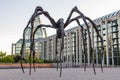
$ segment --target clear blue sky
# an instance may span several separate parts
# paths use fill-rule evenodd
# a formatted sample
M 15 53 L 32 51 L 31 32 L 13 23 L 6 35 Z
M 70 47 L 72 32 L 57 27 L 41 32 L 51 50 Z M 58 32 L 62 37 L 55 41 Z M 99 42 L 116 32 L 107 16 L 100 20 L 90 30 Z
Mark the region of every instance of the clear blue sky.
M 22 34 L 23 30 L 25 27 L 36 6 L 41 6 L 50 13 L 50 14 L 56 21 L 60 18 L 62 17 L 63 19 L 64 17 L 65 21 L 71 9 L 75 6 L 77 6 L 81 12 L 85 13 L 84 14 L 92 19 L 94 19 L 102 16 L 120 9 L 120 0 L 0 0 L 0 52 L 1 50 L 8 53 L 9 54 L 11 54 L 11 44 L 14 43 L 21 38 L 22 38 Z M 48 31 L 48 34 L 54 34 L 52 33 Z M 46 22 L 44 21 L 43 21 L 44 23 Z

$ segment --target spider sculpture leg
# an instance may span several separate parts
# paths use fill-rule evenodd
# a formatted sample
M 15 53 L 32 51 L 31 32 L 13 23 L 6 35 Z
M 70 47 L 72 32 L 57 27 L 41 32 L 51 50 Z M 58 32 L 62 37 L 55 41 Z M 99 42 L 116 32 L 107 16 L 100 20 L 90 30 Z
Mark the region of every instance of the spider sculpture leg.
M 85 30 L 81 28 L 82 36 L 83 42 L 82 40 L 83 44 L 83 48 L 84 58 L 84 71 L 86 71 L 86 67 L 87 63 L 86 64 L 87 60 L 87 55 L 86 48 L 85 44 L 86 46 L 85 42 L 85 38 L 84 33 Z
M 56 52 L 57 66 L 57 72 L 58 70 L 58 57 L 57 46 L 58 38 L 60 41 L 60 45 L 61 49 L 60 47 L 60 53 L 59 57 L 60 61 L 60 76 L 61 78 L 62 70 L 62 51 L 64 47 L 64 29 L 62 27 L 60 31 L 62 32 L 58 33 L 57 32 L 56 41 Z M 37 27 L 35 30 L 33 35 L 35 35 L 35 32 L 38 30 L 36 29 L 43 27 L 41 26 L 48 27 L 55 28 L 49 25 L 40 25 L 38 26 Z M 60 35 L 59 36 L 59 34 L 60 34 Z M 61 37 L 60 38 L 60 36 L 61 36 Z
M 34 41 L 33 36 L 33 30 L 34 32 L 33 28 L 34 30 L 34 25 L 35 15 L 33 14 L 30 21 L 31 21 L 31 27 L 30 40 L 30 50 L 29 59 L 30 63 L 29 61 L 30 67 L 29 74 L 31 75 L 32 62 L 31 58 L 33 53 L 33 56 L 35 54 L 33 50 L 34 50 L 33 45 L 34 45 L 33 42 Z
M 36 29 L 34 30 L 33 35 L 33 42 L 31 42 L 31 53 L 33 53 L 33 57 L 32 55 L 33 59 L 33 63 L 34 69 L 35 71 L 35 63 L 34 65 L 35 61 L 34 62 L 35 58 L 35 47 L 34 38 L 35 34 L 38 29 L 38 28 L 47 27 L 51 27 L 52 29 L 52 26 L 50 25 L 38 25 Z M 30 64 L 30 75 L 31 73 L 31 62 Z M 31 55 L 29 57 L 31 60 Z
M 82 37 L 83 41 L 82 40 L 83 44 L 83 47 L 84 59 L 85 57 L 84 62 L 84 71 L 86 71 L 86 67 L 87 55 L 85 44 L 85 40 L 84 33 L 84 29 L 82 25 L 81 26 L 79 20 L 76 20 L 77 23 L 81 28 Z
M 104 52 L 103 41 L 103 39 L 99 33 L 99 32 L 96 25 L 90 18 L 86 17 L 86 18 L 92 25 L 96 32 L 98 37 L 100 38 L 101 42 L 101 52 L 102 56 L 101 63 L 101 69 L 103 73 L 103 66 L 102 65 Z
M 22 47 L 20 53 L 21 58 L 20 56 L 20 62 L 23 74 L 24 72 L 25 74 L 23 64 L 22 63 L 24 50 L 24 44 L 25 44 L 23 39 Z
M 29 57 L 30 63 L 29 61 L 30 65 L 30 70 L 29 74 L 31 75 L 31 71 L 32 61 L 33 58 L 33 65 L 34 71 L 36 71 L 35 66 L 35 49 L 34 45 L 35 47 L 34 40 L 34 35 L 33 37 L 34 31 L 34 22 L 36 15 L 35 17 L 35 12 L 32 16 L 31 21 L 31 29 L 30 42 L 31 43 L 30 46 L 30 52 Z
M 28 28 L 31 22 L 31 20 L 33 16 L 32 16 L 28 22 L 28 23 L 24 30 L 23 35 L 23 41 L 20 53 L 21 55 L 21 62 L 20 60 L 21 64 L 21 66 L 23 73 L 24 71 L 24 69 L 22 64 L 23 54 L 26 54 L 24 53 L 25 49 L 25 32 Z M 31 28 L 31 31 L 34 31 L 32 29 L 34 28 Z
M 31 56 L 33 53 L 33 61 L 34 71 L 35 69 L 34 62 L 35 64 L 34 60 L 35 61 L 34 59 L 35 55 L 34 47 L 33 49 L 34 44 L 32 43 L 34 43 L 33 32 L 34 32 L 33 29 L 34 21 L 37 16 L 43 14 L 46 16 L 47 16 L 48 20 L 49 18 L 53 25 L 54 23 L 55 25 L 55 21 L 51 18 L 53 17 L 49 17 L 51 16 L 47 13 L 49 12 L 43 11 L 42 11 L 38 13 L 36 11 L 39 10 L 38 6 L 34 13 L 32 16 L 30 22 L 31 20 L 31 30 L 30 43 L 31 41 L 30 50 L 30 54 L 29 58 L 30 62 L 30 75 L 31 73 Z M 42 10 L 44 9 L 39 9 Z
M 85 39 L 84 32 L 83 31 L 86 31 L 84 30 L 82 31 L 83 42 L 84 54 L 84 61 L 85 59 L 84 64 L 84 71 L 86 71 L 87 61 L 87 56 L 86 45 L 85 47 L 86 43 L 85 45 Z
M 60 76 L 61 78 L 62 70 L 62 53 L 64 46 L 64 34 L 62 33 L 62 39 L 60 41 L 61 45 L 60 52 Z M 62 32 L 64 31 L 60 31 Z
M 82 18 L 87 28 L 88 33 L 89 45 L 89 49 L 90 55 L 92 62 L 94 73 L 95 75 L 96 73 L 94 63 L 93 48 L 91 44 L 91 40 L 89 28 L 88 24 L 85 17 L 83 13 L 78 10 L 76 6 L 74 11 L 81 15 Z
M 32 29 L 31 29 L 31 37 L 30 40 L 32 40 L 30 48 L 31 48 L 31 51 L 30 52 L 32 53 L 32 58 L 33 58 L 33 67 L 34 67 L 34 71 L 36 71 L 36 69 L 35 69 L 35 44 L 34 44 L 34 31 L 33 31 L 33 27 L 32 26 L 34 25 L 34 21 L 37 16 L 38 12 L 44 11 L 42 8 L 42 7 L 38 6 L 36 8 L 31 19 L 31 25 L 32 25 L 31 27 L 32 27 Z M 30 72 L 31 72 L 31 60 L 30 60 Z M 31 59 L 31 54 L 30 54 L 29 59 Z M 32 36 L 33 36 L 33 37 Z M 32 39 L 31 38 L 32 38 Z
M 102 56 L 101 61 L 101 69 L 103 73 L 103 69 L 102 65 L 103 59 L 104 49 L 103 44 L 103 40 L 100 34 L 99 35 L 99 30 L 98 32 L 97 27 L 93 21 L 89 18 L 85 16 L 86 20 L 88 20 L 92 25 L 92 26 L 95 30 L 97 34 L 101 41 L 101 52 Z M 67 25 L 71 23 L 73 21 L 78 20 L 82 17 L 81 16 L 77 16 L 77 17 L 70 19 L 68 23 L 67 24 Z
M 56 35 L 56 42 L 55 40 L 56 44 L 55 42 L 56 46 L 55 44 L 56 48 L 55 50 L 56 54 L 56 58 L 57 66 L 57 72 L 58 70 L 58 56 L 57 45 L 58 39 L 57 41 L 58 37 Z
M 81 18 L 85 24 L 87 28 L 88 33 L 89 45 L 89 49 L 90 55 L 92 62 L 93 66 L 94 74 L 96 74 L 94 63 L 93 53 L 93 49 L 91 44 L 91 40 L 89 28 L 88 24 L 85 17 L 83 13 L 78 10 L 77 7 L 75 7 L 71 10 L 70 14 L 65 23 L 64 28 L 68 25 L 73 21 Z M 76 17 L 71 19 L 71 17 L 73 13 L 74 12 L 75 12 L 79 14 L 81 16 Z M 79 17 L 79 18 L 78 19 L 78 17 Z
M 26 27 L 23 32 L 23 40 L 20 52 L 21 56 L 20 63 L 21 63 L 21 67 L 24 74 L 25 73 L 24 70 L 22 62 L 23 58 L 23 56 L 25 49 L 25 32 L 27 29 L 30 23 L 30 21 L 28 21 L 28 23 Z
M 20 57 L 21 55 L 20 60 L 20 62 L 23 74 L 24 72 L 25 74 L 22 62 L 23 58 L 22 55 L 23 57 L 22 53 L 24 52 L 20 52 Z

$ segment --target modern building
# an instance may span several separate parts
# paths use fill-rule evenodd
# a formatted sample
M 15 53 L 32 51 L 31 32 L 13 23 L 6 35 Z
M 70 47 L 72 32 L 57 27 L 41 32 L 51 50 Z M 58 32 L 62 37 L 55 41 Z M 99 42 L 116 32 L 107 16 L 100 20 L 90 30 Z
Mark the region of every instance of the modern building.
M 115 66 L 120 65 L 120 11 L 115 11 L 117 12 L 114 12 L 96 19 L 95 18 L 94 23 L 96 23 L 98 29 L 100 34 L 102 37 L 104 41 L 104 49 L 103 62 L 102 64 L 105 66 Z M 70 29 L 66 31 L 65 32 L 64 44 L 64 48 L 62 56 L 63 63 L 64 63 L 70 66 L 79 66 L 83 65 L 85 60 L 83 52 L 83 48 L 81 28 L 79 26 Z M 55 60 L 57 55 L 56 54 L 56 46 L 55 34 L 44 39 L 44 41 L 42 44 L 43 51 L 42 54 L 42 59 L 53 60 Z M 93 48 L 94 46 L 94 61 L 97 66 L 99 66 L 101 64 L 101 57 L 102 59 L 101 50 L 101 42 L 96 33 L 93 27 L 89 24 L 91 35 L 92 43 L 91 41 Z M 85 40 L 86 45 L 83 45 L 86 47 L 87 57 L 87 64 L 88 66 L 91 65 L 91 58 L 89 52 L 89 43 L 87 30 L 85 31 L 84 32 Z M 60 46 L 58 41 L 57 47 L 59 52 L 59 50 Z M 85 28 L 84 24 L 83 25 Z

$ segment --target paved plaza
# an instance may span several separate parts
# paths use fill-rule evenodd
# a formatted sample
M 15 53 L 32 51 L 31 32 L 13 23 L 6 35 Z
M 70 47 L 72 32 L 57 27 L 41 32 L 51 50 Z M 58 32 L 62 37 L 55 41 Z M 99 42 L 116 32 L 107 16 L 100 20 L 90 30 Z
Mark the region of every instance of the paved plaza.
M 120 68 L 104 68 L 104 72 L 102 73 L 100 68 L 96 68 L 96 70 L 97 74 L 95 75 L 94 76 L 93 69 L 91 68 L 87 68 L 87 70 L 88 71 L 84 72 L 83 68 L 63 68 L 62 76 L 60 79 L 59 75 L 59 71 L 58 73 L 55 68 L 37 68 L 36 70 L 38 71 L 34 72 L 32 69 L 32 74 L 30 77 L 29 73 L 29 69 L 25 69 L 25 74 L 22 73 L 21 69 L 0 69 L 0 80 L 120 80 Z

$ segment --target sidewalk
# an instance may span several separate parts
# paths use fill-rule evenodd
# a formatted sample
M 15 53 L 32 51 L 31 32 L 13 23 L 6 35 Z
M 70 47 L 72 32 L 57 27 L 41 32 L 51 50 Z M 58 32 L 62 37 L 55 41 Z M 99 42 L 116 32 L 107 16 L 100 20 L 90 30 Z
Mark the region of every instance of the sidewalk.
M 120 68 L 104 68 L 104 73 L 103 71 L 102 73 L 100 68 L 96 68 L 96 73 L 97 73 L 95 76 L 92 68 L 87 68 L 87 69 L 84 73 L 84 69 L 82 68 L 63 68 L 62 73 L 61 79 L 59 76 L 59 69 L 58 71 L 54 68 L 37 68 L 35 73 L 33 69 L 32 68 L 32 72 L 30 76 L 29 73 L 29 69 L 25 69 L 25 71 L 24 75 L 21 69 L 1 69 L 0 72 L 0 80 L 120 80 Z

